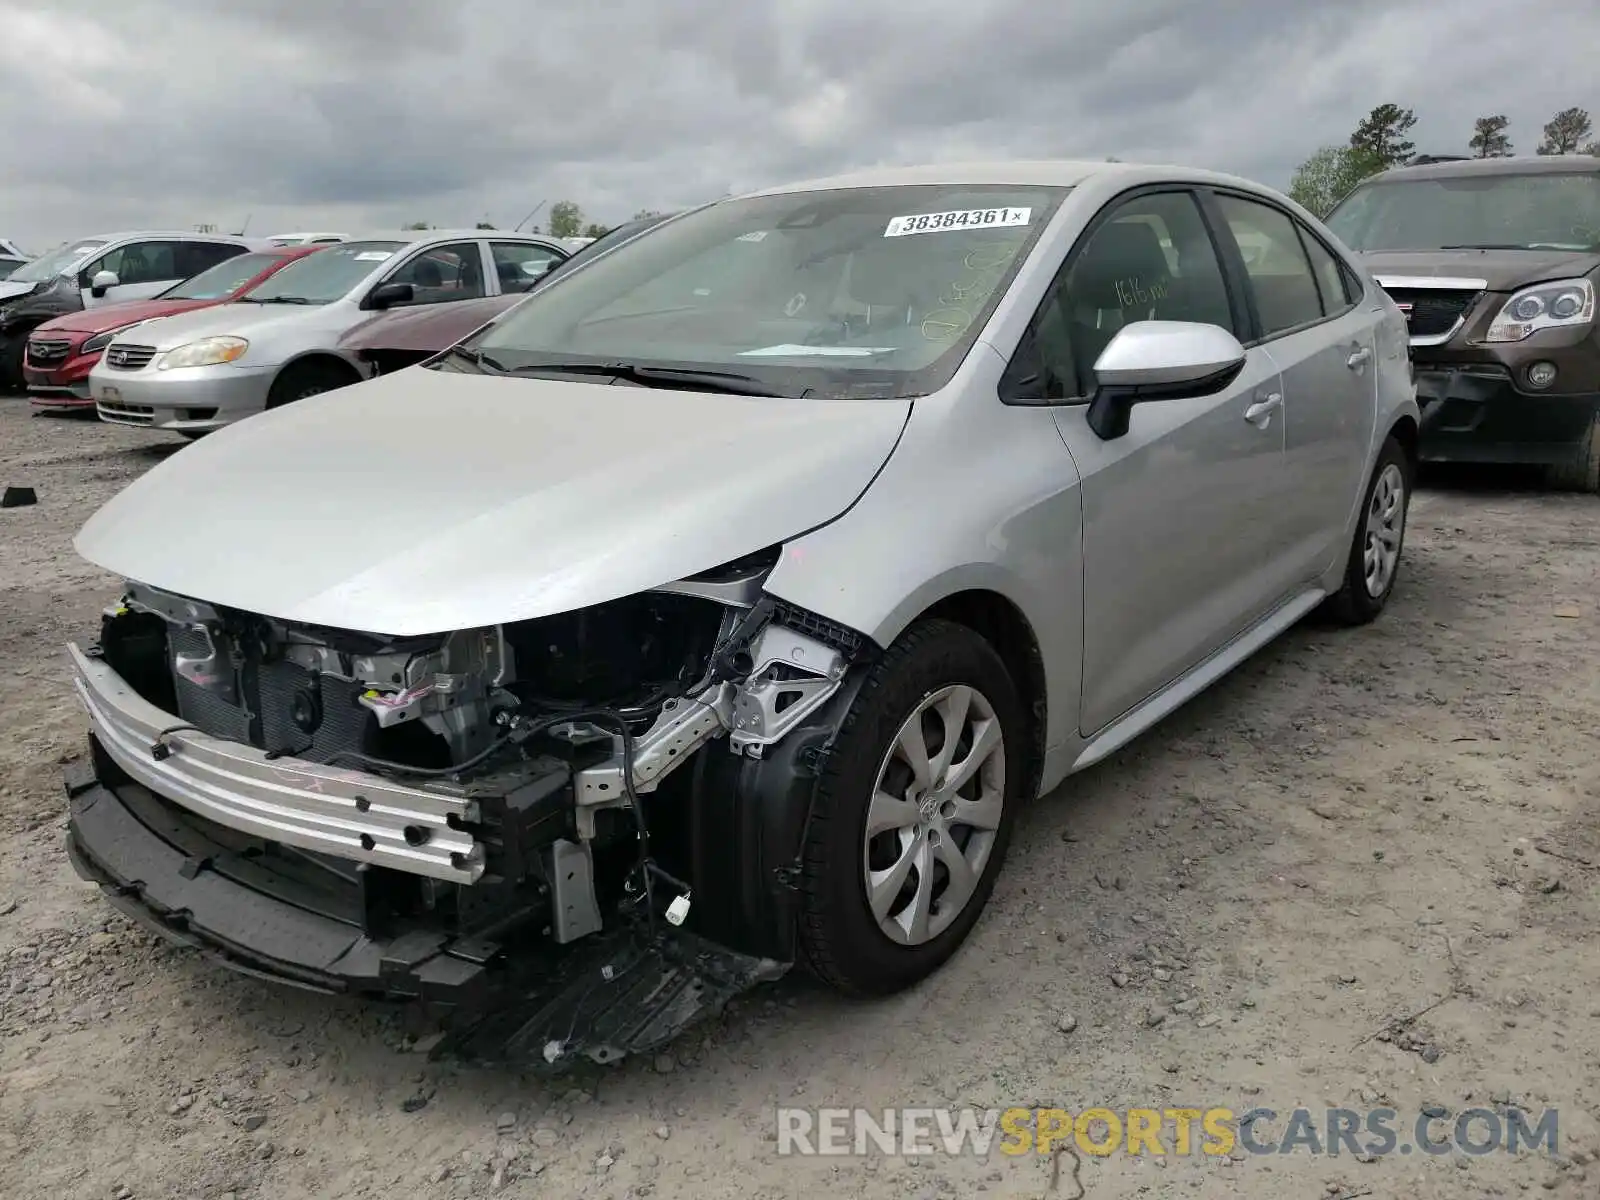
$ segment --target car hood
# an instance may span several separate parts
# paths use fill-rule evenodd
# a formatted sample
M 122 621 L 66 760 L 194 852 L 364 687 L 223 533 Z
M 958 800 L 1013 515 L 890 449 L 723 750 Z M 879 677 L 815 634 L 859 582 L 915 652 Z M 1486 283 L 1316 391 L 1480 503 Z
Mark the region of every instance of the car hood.
M 1490 291 L 1507 292 L 1528 284 L 1557 279 L 1581 277 L 1600 266 L 1600 254 L 1558 250 L 1457 250 L 1367 252 L 1360 256 L 1374 277 L 1396 276 L 1485 279 Z
M 36 283 L 5 280 L 0 282 L 0 303 L 30 294 L 40 286 Z
M 162 319 L 161 324 L 152 326 L 132 338 L 142 345 L 151 345 L 161 352 L 210 336 L 240 336 L 249 338 L 265 330 L 305 325 L 319 326 L 326 321 L 327 306 L 265 305 L 242 301 L 232 301 Z
M 911 401 L 751 398 L 609 384 L 480 376 L 417 367 L 272 410 L 198 441 L 146 473 L 92 516 L 74 542 L 83 558 L 113 573 L 195 599 L 291 621 L 391 635 L 423 634 L 527 619 L 601 603 L 715 567 L 827 523 L 851 507 L 893 451 L 910 413 Z
M 152 300 L 130 301 L 83 310 L 50 320 L 39 327 L 40 332 L 80 334 L 95 334 L 136 323 L 218 305 L 219 301 L 205 300 Z
M 352 329 L 341 341 L 341 348 L 349 351 L 384 350 L 438 351 L 454 344 L 506 309 L 526 298 L 526 294 L 512 294 L 434 305 L 408 306 L 379 314 Z

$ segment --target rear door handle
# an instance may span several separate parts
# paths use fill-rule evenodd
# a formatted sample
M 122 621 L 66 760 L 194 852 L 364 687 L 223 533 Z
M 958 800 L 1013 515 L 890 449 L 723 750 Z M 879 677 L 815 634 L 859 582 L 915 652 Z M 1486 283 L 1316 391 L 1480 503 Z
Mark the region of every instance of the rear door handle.
M 1269 423 L 1271 414 L 1282 405 L 1283 397 L 1281 393 L 1270 393 L 1264 400 L 1253 403 L 1245 410 L 1244 419 L 1263 428 Z
M 1347 366 L 1353 370 L 1358 370 L 1368 362 L 1372 356 L 1372 350 L 1367 347 L 1362 347 L 1349 356 L 1347 360 Z

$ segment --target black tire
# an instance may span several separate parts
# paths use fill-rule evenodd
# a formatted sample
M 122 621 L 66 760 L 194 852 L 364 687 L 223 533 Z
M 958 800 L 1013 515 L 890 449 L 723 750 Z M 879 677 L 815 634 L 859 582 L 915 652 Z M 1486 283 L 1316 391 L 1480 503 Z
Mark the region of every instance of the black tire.
M 1341 624 L 1353 626 L 1371 622 L 1382 612 L 1398 578 L 1403 557 L 1404 538 L 1414 474 L 1409 458 L 1399 442 L 1391 435 L 1383 446 L 1364 493 L 1361 513 L 1350 550 L 1342 586 L 1324 603 L 1327 614 Z M 1397 470 L 1402 484 L 1399 513 L 1398 543 L 1395 547 L 1396 561 L 1386 580 L 1375 595 L 1368 582 L 1365 559 L 1368 536 L 1374 526 L 1374 500 L 1380 481 L 1391 467 Z
M 803 857 L 800 939 L 803 961 L 822 982 L 851 995 L 881 995 L 903 990 L 932 973 L 953 954 L 979 918 L 999 873 L 1028 775 L 1028 726 L 1015 684 L 994 648 L 973 630 L 946 620 L 928 620 L 911 627 L 876 663 L 854 699 L 819 777 Z M 864 870 L 867 863 L 866 820 L 880 770 L 904 724 L 926 699 L 955 684 L 970 687 L 988 701 L 1002 736 L 1003 785 L 996 785 L 1003 804 L 985 862 L 969 899 L 943 931 L 917 945 L 898 944 L 883 932 L 869 908 Z
M 1579 445 L 1577 454 L 1572 461 L 1547 467 L 1545 475 L 1547 484 L 1554 489 L 1589 493 L 1600 492 L 1600 414 L 1592 418 L 1587 433 Z
M 269 392 L 266 408 L 270 410 L 292 402 L 339 388 L 359 381 L 355 373 L 325 363 L 307 362 L 290 365 L 276 377 Z
M 12 337 L 0 338 L 0 394 L 25 391 L 25 381 L 23 373 L 23 362 L 28 334 L 28 330 L 17 330 Z

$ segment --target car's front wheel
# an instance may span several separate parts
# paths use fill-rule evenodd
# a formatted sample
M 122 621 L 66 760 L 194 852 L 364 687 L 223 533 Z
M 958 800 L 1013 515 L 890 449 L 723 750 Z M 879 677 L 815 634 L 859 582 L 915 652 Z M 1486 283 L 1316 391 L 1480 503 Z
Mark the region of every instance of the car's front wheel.
M 968 935 L 993 889 L 1025 785 L 1027 730 L 1022 703 L 1005 665 L 989 643 L 965 625 L 930 619 L 911 628 L 885 653 L 857 694 L 818 782 L 803 854 L 801 940 L 805 959 L 816 975 L 842 991 L 882 995 L 908 987 L 937 969 Z
M 1546 475 L 1548 484 L 1555 489 L 1592 493 L 1600 491 L 1600 415 L 1596 415 L 1591 421 L 1586 433 L 1575 448 L 1575 454 L 1568 462 L 1547 468 Z
M 342 387 L 358 381 L 353 371 L 342 371 L 335 367 L 315 361 L 294 364 L 284 370 L 273 382 L 266 405 L 269 410 L 290 403 Z

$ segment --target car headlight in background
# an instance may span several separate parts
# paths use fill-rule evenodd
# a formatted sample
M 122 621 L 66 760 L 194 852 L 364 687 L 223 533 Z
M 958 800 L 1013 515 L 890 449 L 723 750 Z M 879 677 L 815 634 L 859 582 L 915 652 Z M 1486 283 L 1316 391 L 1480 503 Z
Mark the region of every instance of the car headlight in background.
M 228 336 L 220 336 L 207 338 L 178 347 L 161 355 L 154 364 L 158 370 L 212 366 L 233 362 L 243 356 L 249 345 L 246 339 Z
M 1485 342 L 1496 343 L 1521 341 L 1541 329 L 1585 326 L 1593 322 L 1596 308 L 1596 295 L 1594 285 L 1586 278 L 1538 284 L 1519 291 L 1508 300 L 1492 323 L 1485 337 Z
M 96 335 L 85 341 L 79 349 L 79 353 L 91 353 L 104 350 L 114 338 L 125 332 L 138 326 L 144 322 L 135 322 Z

